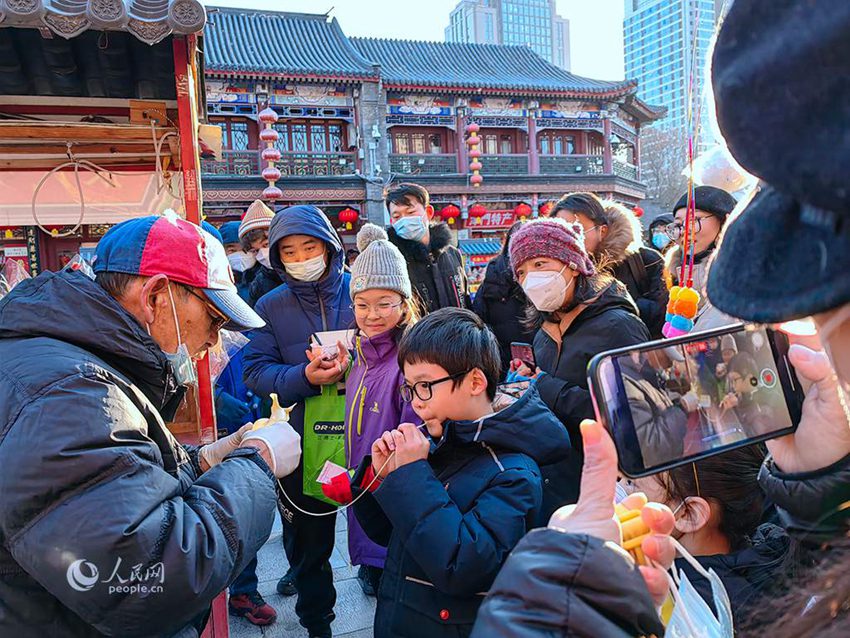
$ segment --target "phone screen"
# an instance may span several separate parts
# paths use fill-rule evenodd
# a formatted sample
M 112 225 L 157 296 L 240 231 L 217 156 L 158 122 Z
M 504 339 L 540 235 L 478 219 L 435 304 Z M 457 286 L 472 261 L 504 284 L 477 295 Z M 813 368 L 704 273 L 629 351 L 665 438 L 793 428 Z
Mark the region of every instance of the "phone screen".
M 739 327 L 736 331 L 710 336 L 676 339 L 668 345 L 655 344 L 602 357 L 596 366 L 595 392 L 601 394 L 598 406 L 614 437 L 623 471 L 631 476 L 646 475 L 730 449 L 791 432 L 799 421 L 803 394 L 796 376 L 786 358 L 788 343 L 784 334 L 762 329 L 746 329 Z
M 532 345 L 527 343 L 513 342 L 511 345 L 511 358 L 520 360 L 533 371 L 535 369 L 536 365 L 533 349 Z

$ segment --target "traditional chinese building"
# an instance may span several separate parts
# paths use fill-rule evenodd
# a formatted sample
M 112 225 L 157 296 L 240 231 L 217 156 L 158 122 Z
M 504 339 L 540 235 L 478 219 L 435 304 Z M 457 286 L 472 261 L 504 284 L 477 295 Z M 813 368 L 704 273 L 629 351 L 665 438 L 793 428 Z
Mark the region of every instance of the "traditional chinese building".
M 337 216 L 344 208 L 358 211 L 360 219 L 384 223 L 383 188 L 392 183 L 411 180 L 428 187 L 436 210 L 460 230 L 460 239 L 478 239 L 469 256 L 485 261 L 493 249 L 480 241 L 509 226 L 515 218 L 536 216 L 541 207 L 571 190 L 590 190 L 632 205 L 645 197 L 640 176 L 640 127 L 663 115 L 636 98 L 636 83 L 600 81 L 579 77 L 546 62 L 527 47 L 347 38 L 336 21 L 321 15 L 215 9 L 205 33 L 208 117 L 222 128 L 224 148 L 222 160 L 204 163 L 204 198 L 210 218 L 239 215 L 267 184 L 260 177 L 257 113 L 267 102 L 278 114 L 282 204 L 310 202 Z M 338 220 L 343 230 L 352 216 L 349 210 Z M 481 184 L 473 176 L 473 165 L 480 165 Z M 479 139 L 472 152 L 467 143 L 471 135 Z

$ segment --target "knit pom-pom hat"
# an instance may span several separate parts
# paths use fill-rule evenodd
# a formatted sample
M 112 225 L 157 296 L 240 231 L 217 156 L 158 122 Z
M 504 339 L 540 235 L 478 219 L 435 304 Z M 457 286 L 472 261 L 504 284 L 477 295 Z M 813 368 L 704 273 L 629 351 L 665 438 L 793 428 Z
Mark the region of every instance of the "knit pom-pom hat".
M 509 248 L 511 267 L 515 275 L 519 266 L 528 260 L 540 257 L 555 259 L 565 264 L 570 268 L 588 277 L 593 276 L 597 271 L 585 248 L 583 227 L 579 224 L 567 222 L 559 218 L 547 218 L 531 221 L 522 225 L 511 238 Z
M 356 294 L 372 289 L 393 290 L 408 300 L 412 295 L 412 289 L 405 259 L 397 248 L 388 241 L 387 233 L 381 228 L 368 222 L 360 230 L 357 235 L 357 245 L 360 252 L 351 268 L 350 296 L 353 300 Z
M 241 221 L 239 229 L 239 238 L 241 239 L 244 235 L 252 230 L 260 228 L 268 230 L 272 220 L 274 217 L 274 213 L 265 203 L 260 200 L 255 200 L 248 208 Z

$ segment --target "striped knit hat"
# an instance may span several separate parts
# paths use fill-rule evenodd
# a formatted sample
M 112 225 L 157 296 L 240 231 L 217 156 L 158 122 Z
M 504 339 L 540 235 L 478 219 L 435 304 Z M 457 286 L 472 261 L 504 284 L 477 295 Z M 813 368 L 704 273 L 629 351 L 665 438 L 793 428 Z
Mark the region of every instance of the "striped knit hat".
M 580 224 L 567 222 L 559 218 L 547 218 L 535 220 L 524 224 L 511 236 L 509 248 L 511 267 L 515 275 L 518 267 L 530 259 L 541 257 L 555 259 L 586 276 L 592 276 L 597 272 L 585 249 L 583 228 Z
M 252 230 L 259 229 L 268 229 L 274 216 L 274 212 L 260 200 L 255 200 L 248 208 L 242 219 L 239 229 L 239 239 Z
M 412 289 L 406 262 L 400 251 L 388 240 L 387 234 L 382 228 L 367 222 L 357 234 L 357 245 L 360 252 L 351 268 L 350 295 L 352 300 L 357 293 L 372 289 L 393 290 L 406 299 L 412 297 Z

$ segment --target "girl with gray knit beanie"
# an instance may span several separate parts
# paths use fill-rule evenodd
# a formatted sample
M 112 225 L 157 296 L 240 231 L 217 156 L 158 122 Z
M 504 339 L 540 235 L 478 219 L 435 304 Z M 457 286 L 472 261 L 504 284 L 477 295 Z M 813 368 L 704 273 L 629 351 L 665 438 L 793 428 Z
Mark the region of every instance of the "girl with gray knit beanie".
M 350 294 L 357 327 L 354 362 L 347 382 L 345 431 L 348 468 L 357 468 L 365 456 L 371 454 L 371 444 L 386 432 L 417 418 L 410 404 L 403 402 L 399 390 L 404 381 L 397 359 L 398 342 L 405 328 L 416 321 L 417 315 L 412 300 L 412 290 L 405 259 L 396 247 L 388 241 L 387 233 L 378 226 L 366 223 L 358 232 L 357 243 L 360 253 L 351 267 Z M 374 596 L 386 556 L 386 549 L 372 542 L 361 528 L 352 510 L 348 509 L 349 551 L 353 565 L 360 565 L 358 577 L 365 594 Z

